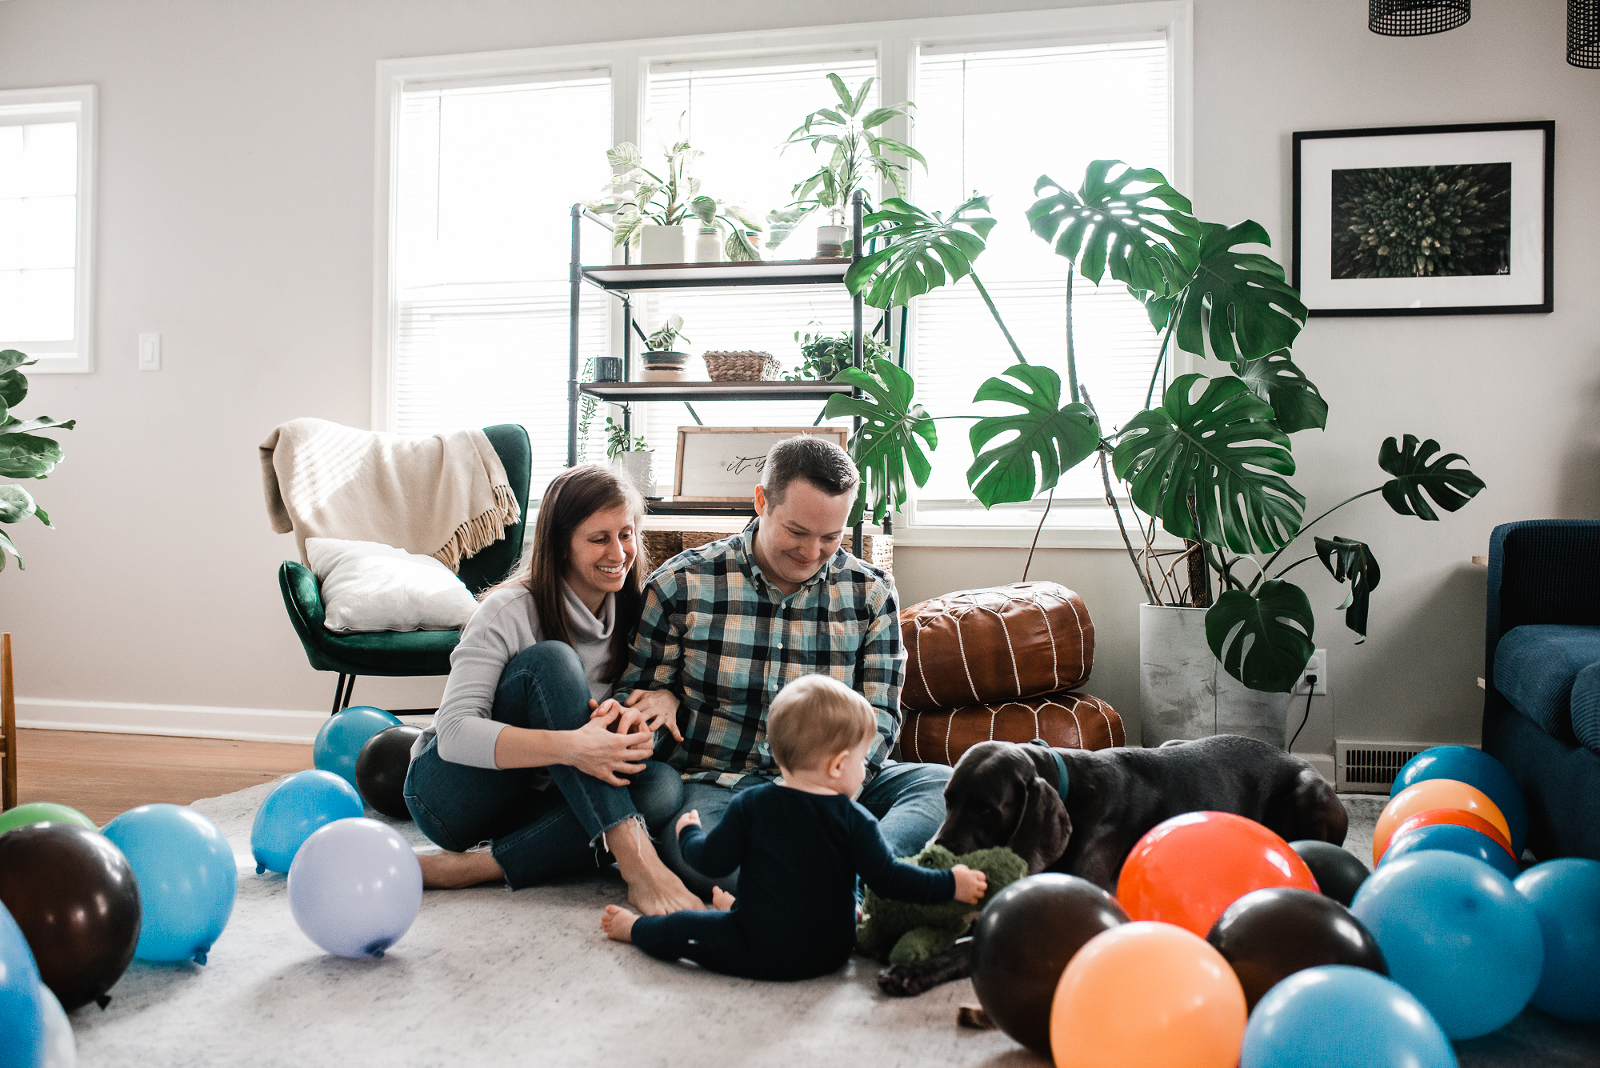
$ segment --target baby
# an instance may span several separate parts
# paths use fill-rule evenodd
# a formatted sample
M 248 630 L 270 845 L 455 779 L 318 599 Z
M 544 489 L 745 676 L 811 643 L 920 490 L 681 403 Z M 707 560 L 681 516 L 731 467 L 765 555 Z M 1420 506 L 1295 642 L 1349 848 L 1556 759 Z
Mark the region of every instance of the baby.
M 607 907 L 601 924 L 610 939 L 632 943 L 661 960 L 687 958 L 717 972 L 761 979 L 798 980 L 829 974 L 847 962 L 855 941 L 857 873 L 881 896 L 922 903 L 979 902 L 986 890 L 986 876 L 961 864 L 949 870 L 924 869 L 894 859 L 874 817 L 852 799 L 865 781 L 866 758 L 878 735 L 873 709 L 863 697 L 825 675 L 807 675 L 785 686 L 772 702 L 767 719 L 767 739 L 782 776 L 780 781 L 739 791 L 717 826 L 705 834 L 696 811 L 683 814 L 677 825 L 684 857 L 699 871 L 716 877 L 741 869 L 739 898 L 717 891 L 714 911 L 687 910 L 645 918 L 615 904 Z

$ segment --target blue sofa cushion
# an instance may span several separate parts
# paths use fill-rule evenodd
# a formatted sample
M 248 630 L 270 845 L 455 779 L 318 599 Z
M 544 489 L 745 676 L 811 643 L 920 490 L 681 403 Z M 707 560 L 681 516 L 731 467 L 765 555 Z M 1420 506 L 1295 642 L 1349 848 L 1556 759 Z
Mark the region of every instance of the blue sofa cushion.
M 1574 733 L 1578 741 L 1589 750 L 1600 753 L 1600 663 L 1594 663 L 1580 671 L 1575 680 L 1571 696 L 1571 720 Z
M 1533 624 L 1513 627 L 1502 637 L 1494 653 L 1494 686 L 1516 709 L 1557 739 L 1572 745 L 1577 739 L 1573 732 L 1572 703 L 1574 684 L 1581 671 L 1593 664 L 1600 664 L 1600 626 Z

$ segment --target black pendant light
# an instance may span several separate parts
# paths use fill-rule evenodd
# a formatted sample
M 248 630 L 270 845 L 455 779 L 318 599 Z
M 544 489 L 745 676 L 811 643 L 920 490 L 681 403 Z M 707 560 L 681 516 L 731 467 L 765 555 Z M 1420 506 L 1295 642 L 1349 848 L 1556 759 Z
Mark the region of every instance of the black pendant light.
M 1469 20 L 1471 0 L 1369 0 L 1369 28 L 1372 32 L 1389 36 L 1414 36 L 1444 32 L 1461 26 Z M 1569 0 L 1569 7 L 1586 6 L 1592 10 L 1600 0 L 1592 0 L 1584 5 L 1578 0 Z
M 1600 68 L 1600 0 L 1568 0 L 1567 27 L 1567 61 L 1572 65 L 1584 68 Z

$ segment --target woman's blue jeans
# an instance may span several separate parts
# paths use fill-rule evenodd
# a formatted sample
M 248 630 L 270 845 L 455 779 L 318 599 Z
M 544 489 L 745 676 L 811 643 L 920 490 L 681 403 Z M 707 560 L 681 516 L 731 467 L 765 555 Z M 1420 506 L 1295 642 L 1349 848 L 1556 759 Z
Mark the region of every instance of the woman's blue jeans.
M 419 828 L 432 842 L 450 851 L 464 851 L 487 839 L 511 889 L 526 887 L 555 876 L 593 871 L 610 860 L 599 843 L 604 832 L 626 820 L 641 817 L 652 835 L 658 834 L 681 806 L 683 786 L 676 770 L 652 760 L 623 787 L 610 785 L 564 764 L 541 769 L 487 769 L 449 762 L 439 757 L 435 738 L 410 765 L 404 788 L 405 800 Z M 572 731 L 590 719 L 590 693 L 582 662 L 568 644 L 543 640 L 510 659 L 499 682 L 491 713 L 493 720 L 515 727 Z M 555 787 L 538 789 L 547 771 Z

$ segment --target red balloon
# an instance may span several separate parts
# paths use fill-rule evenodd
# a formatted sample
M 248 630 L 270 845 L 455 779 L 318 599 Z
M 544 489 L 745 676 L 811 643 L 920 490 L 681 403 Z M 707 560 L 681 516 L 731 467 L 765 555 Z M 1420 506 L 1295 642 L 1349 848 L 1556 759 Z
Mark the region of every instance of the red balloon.
M 1408 832 L 1427 826 L 1444 823 L 1452 823 L 1478 831 L 1492 839 L 1512 857 L 1513 861 L 1517 859 L 1506 836 L 1490 822 L 1477 814 L 1458 809 L 1434 809 L 1420 812 L 1407 818 L 1397 826 L 1390 838 L 1391 844 Z
M 1321 892 L 1309 868 L 1286 841 L 1259 823 L 1234 814 L 1210 811 L 1183 814 L 1159 824 L 1139 840 L 1123 865 L 1118 884 L 1117 898 L 1132 919 L 1168 922 L 1204 937 L 1227 907 L 1249 892 L 1270 887 L 1288 887 Z

